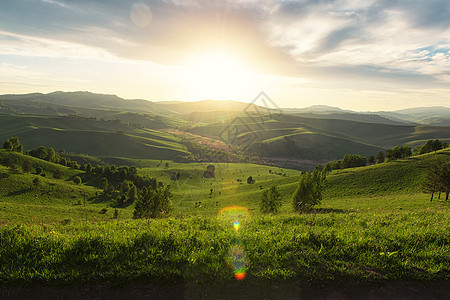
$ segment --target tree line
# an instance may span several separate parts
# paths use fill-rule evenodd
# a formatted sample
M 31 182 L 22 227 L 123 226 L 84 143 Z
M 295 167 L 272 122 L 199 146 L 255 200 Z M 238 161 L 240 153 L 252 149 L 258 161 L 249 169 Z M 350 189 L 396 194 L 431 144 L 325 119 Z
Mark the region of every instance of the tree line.
M 374 154 L 367 157 L 356 154 L 347 154 L 341 159 L 327 162 L 324 166 L 318 164 L 316 167 L 319 171 L 324 170 L 328 173 L 334 170 L 366 166 L 369 164 L 376 164 L 394 161 L 400 159 L 404 159 L 409 157 L 438 151 L 449 147 L 448 143 L 437 140 L 428 140 L 425 144 L 414 147 L 414 151 L 406 145 L 398 145 L 390 149 L 386 150 L 386 154 L 384 151 L 379 151 L 375 158 Z
M 170 186 L 157 185 L 156 178 L 145 177 L 138 174 L 136 167 L 132 166 L 131 167 L 125 166 L 117 167 L 114 165 L 99 165 L 93 166 L 89 163 L 80 165 L 76 162 L 58 155 L 53 148 L 41 146 L 36 149 L 32 149 L 25 152 L 25 155 L 30 156 L 53 163 L 80 170 L 85 172 L 87 181 L 95 182 L 98 187 L 103 190 L 103 198 L 115 201 L 117 205 L 124 206 L 136 202 L 135 210 L 133 216 L 136 218 L 146 218 L 165 215 L 171 210 L 170 199 L 171 194 L 170 190 Z M 18 137 L 10 137 L 3 143 L 3 149 L 19 153 L 23 153 L 23 146 L 20 142 Z M 25 173 L 32 172 L 33 166 L 30 160 L 24 160 L 22 168 Z M 12 158 L 9 156 L 4 159 L 3 164 L 9 167 L 16 168 Z M 57 179 L 61 179 L 61 172 L 55 169 L 53 177 Z M 75 176 L 73 181 L 77 184 L 81 184 L 82 180 L 79 176 Z M 36 174 L 42 173 L 42 168 L 36 167 Z

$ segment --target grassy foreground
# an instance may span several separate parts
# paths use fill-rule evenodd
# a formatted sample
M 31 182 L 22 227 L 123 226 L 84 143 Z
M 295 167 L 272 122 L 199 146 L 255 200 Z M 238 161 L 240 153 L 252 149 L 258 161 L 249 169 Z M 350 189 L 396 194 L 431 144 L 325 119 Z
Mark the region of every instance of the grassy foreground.
M 215 283 L 233 280 L 231 249 L 237 245 L 244 249 L 244 255 L 239 258 L 247 262 L 247 281 L 273 281 L 300 279 L 319 283 L 334 280 L 363 282 L 383 279 L 425 281 L 450 279 L 450 216 L 448 205 L 441 212 L 433 209 L 414 212 L 394 212 L 373 214 L 351 213 L 326 213 L 269 217 L 249 217 L 242 219 L 239 231 L 234 230 L 230 220 L 195 217 L 180 219 L 111 222 L 98 224 L 84 223 L 69 225 L 3 226 L 0 230 L 0 282 L 7 283 L 43 282 L 49 283 L 106 281 L 120 283 L 144 280 L 163 282 Z

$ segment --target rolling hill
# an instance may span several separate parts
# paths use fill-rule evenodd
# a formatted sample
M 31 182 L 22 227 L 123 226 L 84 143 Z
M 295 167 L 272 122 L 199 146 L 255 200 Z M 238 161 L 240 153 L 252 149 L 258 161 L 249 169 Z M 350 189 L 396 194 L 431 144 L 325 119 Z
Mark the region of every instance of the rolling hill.
M 112 156 L 134 158 L 146 158 L 173 159 L 178 155 L 183 155 L 187 153 L 185 147 L 179 143 L 179 139 L 164 132 L 138 127 L 116 120 L 98 120 L 85 118 L 19 115 L 0 115 L 0 138 L 4 140 L 11 136 L 18 136 L 26 150 L 44 145 L 58 150 L 63 149 L 69 152 L 83 153 L 98 156 Z
M 189 156 L 189 152 L 184 144 L 180 135 L 172 135 L 167 132 L 186 132 L 207 138 L 214 144 L 214 140 L 229 143 L 244 154 L 261 156 L 264 161 L 294 167 L 308 169 L 316 164 L 340 158 L 348 153 L 364 155 L 376 155 L 379 151 L 403 144 L 414 146 L 430 139 L 450 140 L 450 127 L 414 124 L 410 123 L 422 118 L 433 118 L 434 123 L 445 124 L 446 109 L 436 108 L 411 109 L 383 114 L 358 113 L 325 106 L 317 106 L 301 109 L 284 109 L 282 114 L 251 104 L 233 101 L 211 101 L 185 102 L 177 101 L 155 102 L 143 100 L 126 100 L 113 95 L 105 95 L 86 92 L 55 92 L 50 94 L 0 95 L 0 140 L 17 135 L 27 149 L 43 145 L 72 152 L 104 157 L 117 157 L 139 159 L 173 159 L 178 156 Z M 235 138 L 225 137 L 230 130 L 234 130 Z

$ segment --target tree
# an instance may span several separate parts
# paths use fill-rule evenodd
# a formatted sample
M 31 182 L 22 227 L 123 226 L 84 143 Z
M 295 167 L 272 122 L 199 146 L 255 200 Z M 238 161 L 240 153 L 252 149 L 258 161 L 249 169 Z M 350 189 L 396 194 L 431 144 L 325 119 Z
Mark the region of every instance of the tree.
M 270 213 L 274 214 L 278 213 L 279 210 L 282 204 L 281 199 L 281 195 L 277 187 L 278 186 L 273 186 L 269 189 L 265 189 L 262 194 L 260 202 L 260 209 L 262 213 Z
M 8 140 L 7 138 L 4 144 L 3 143 L 3 148 L 9 150 L 16 152 L 22 153 L 23 151 L 23 145 L 21 145 L 21 144 L 18 137 L 10 137 Z
M 103 167 L 99 165 L 98 165 L 94 168 L 94 172 L 93 170 L 94 174 L 101 176 L 102 174 L 103 176 Z
M 107 178 L 103 177 L 102 179 L 101 177 L 100 184 L 100 188 L 104 190 L 103 191 L 105 194 L 107 191 L 108 186 L 108 182 Z
M 135 201 L 137 197 L 138 193 L 137 192 L 137 187 L 133 184 L 132 183 L 128 192 L 128 197 L 130 200 L 131 201 Z
M 422 186 L 422 190 L 426 193 L 430 193 L 431 195 L 430 202 L 434 200 L 433 199 L 435 193 L 440 191 L 441 186 L 440 181 L 441 168 L 439 164 L 435 164 L 429 169 L 424 182 Z
M 370 155 L 367 159 L 368 163 L 371 164 L 375 164 L 375 157 L 372 155 Z
M 383 151 L 379 151 L 376 158 L 376 162 L 377 164 L 382 163 L 385 161 L 385 155 Z
M 5 156 L 7 157 L 4 157 L 3 161 L 3 165 L 12 169 L 15 169 L 15 162 L 13 158 L 14 157 L 9 156 Z
M 10 150 L 14 149 L 12 147 L 12 146 L 11 142 L 7 139 L 4 143 L 3 145 L 3 149 Z
M 301 176 L 298 186 L 292 197 L 293 201 L 294 211 L 301 211 L 311 209 L 315 205 L 319 204 L 322 199 L 322 195 L 324 183 L 326 178 L 325 173 L 313 172 L 315 173 L 306 173 Z
M 53 148 L 49 147 L 51 148 L 47 148 L 47 154 L 45 158 L 45 160 L 49 161 L 50 162 L 55 162 L 56 157 L 56 153 Z
M 207 170 L 204 172 L 203 176 L 206 178 L 215 178 L 215 166 L 210 164 L 210 165 L 207 166 Z
M 401 146 L 395 146 L 394 148 L 387 150 L 386 157 L 387 161 L 393 161 L 399 159 L 404 159 L 411 156 L 412 154 L 411 148 L 405 145 Z
M 342 167 L 344 168 L 348 168 L 359 167 L 367 165 L 367 158 L 363 156 L 354 154 L 346 154 L 343 159 L 342 162 Z
M 324 173 L 328 175 L 331 171 L 332 171 L 334 162 L 327 162 L 324 167 L 323 172 L 326 172 Z
M 128 195 L 128 193 L 130 189 L 130 182 L 126 180 L 124 180 L 120 185 L 120 192 L 123 194 Z
M 448 201 L 450 192 L 450 162 L 447 163 L 447 164 L 443 166 L 441 171 L 440 178 L 439 180 L 442 191 L 446 193 L 446 196 L 445 201 Z
M 168 214 L 171 210 L 170 198 L 172 195 L 170 191 L 170 185 L 165 188 L 151 189 L 144 187 L 141 191 L 136 202 L 135 208 L 133 214 L 133 218 L 154 218 L 163 217 Z
M 45 147 L 44 146 L 40 146 L 37 150 L 35 157 L 39 158 L 40 159 L 45 159 L 47 156 L 47 151 Z
M 445 147 L 449 146 L 437 139 L 435 140 L 429 140 L 423 145 L 415 147 L 414 154 L 417 155 L 429 153 L 434 151 L 435 152 L 442 149 L 447 148 Z

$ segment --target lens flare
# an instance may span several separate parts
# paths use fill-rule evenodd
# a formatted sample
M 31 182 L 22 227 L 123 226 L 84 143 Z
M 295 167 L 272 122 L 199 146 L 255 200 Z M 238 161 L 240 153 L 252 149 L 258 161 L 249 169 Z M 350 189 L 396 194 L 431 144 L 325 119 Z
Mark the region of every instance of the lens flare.
M 141 27 L 146 27 L 151 23 L 152 19 L 152 13 L 149 7 L 142 3 L 136 3 L 132 5 L 130 13 L 130 17 L 132 21 L 136 26 Z
M 235 221 L 233 224 L 234 229 L 237 231 L 239 230 L 240 224 L 238 221 Z
M 218 212 L 218 220 L 229 224 L 232 224 L 233 228 L 237 231 L 241 226 L 250 216 L 249 210 L 245 207 L 236 205 L 234 206 L 225 207 Z
M 235 270 L 235 278 L 238 280 L 243 280 L 245 278 L 246 274 L 245 269 L 244 271 L 236 272 Z
M 236 205 L 223 208 L 218 213 L 218 220 L 224 222 L 228 226 L 231 224 L 235 231 L 235 236 L 232 241 L 230 247 L 228 254 L 226 258 L 226 263 L 229 268 L 233 271 L 234 275 L 237 280 L 243 280 L 246 276 L 246 272 L 248 263 L 248 259 L 245 252 L 244 246 L 240 239 L 238 233 L 241 226 L 249 219 L 250 215 L 249 210 L 245 207 Z
M 233 271 L 234 275 L 237 280 L 243 280 L 246 275 L 247 263 L 247 259 L 243 245 L 241 244 L 239 240 L 235 239 L 232 244 L 228 253 L 227 260 L 227 264 L 229 268 Z

